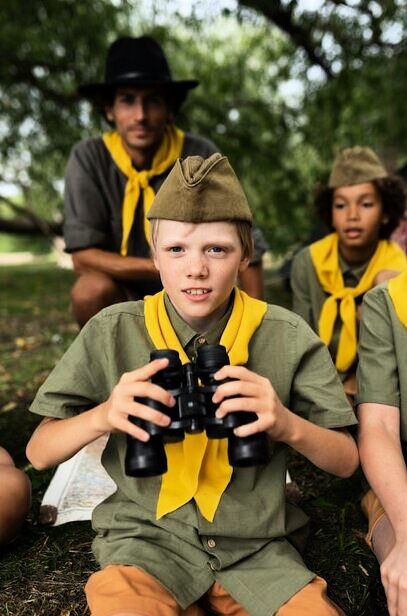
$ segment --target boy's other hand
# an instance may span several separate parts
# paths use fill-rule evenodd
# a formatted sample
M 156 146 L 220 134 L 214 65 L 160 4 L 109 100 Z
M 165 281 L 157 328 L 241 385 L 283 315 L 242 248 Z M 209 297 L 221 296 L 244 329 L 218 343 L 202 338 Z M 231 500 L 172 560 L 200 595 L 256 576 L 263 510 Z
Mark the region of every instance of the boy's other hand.
M 215 375 L 216 381 L 230 378 L 235 380 L 219 385 L 212 399 L 214 403 L 220 405 L 215 415 L 222 419 L 228 412 L 249 411 L 257 414 L 257 420 L 234 429 L 235 436 L 243 437 L 260 432 L 265 432 L 274 440 L 285 440 L 285 434 L 288 428 L 288 411 L 283 405 L 269 380 L 241 366 L 228 366 L 221 368 Z

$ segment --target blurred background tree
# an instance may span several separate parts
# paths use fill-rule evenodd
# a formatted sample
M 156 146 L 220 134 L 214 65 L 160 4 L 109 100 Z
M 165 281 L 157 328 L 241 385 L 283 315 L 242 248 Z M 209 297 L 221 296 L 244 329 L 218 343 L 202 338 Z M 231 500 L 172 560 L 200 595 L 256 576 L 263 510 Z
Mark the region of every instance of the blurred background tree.
M 150 33 L 162 43 L 176 78 L 194 77 L 202 83 L 190 95 L 177 122 L 184 128 L 210 137 L 230 159 L 247 192 L 257 220 L 267 236 L 274 254 L 284 253 L 306 237 L 314 223 L 309 206 L 315 182 L 325 180 L 334 156 L 340 148 L 359 143 L 375 148 L 392 170 L 407 160 L 407 122 L 404 111 L 407 88 L 407 6 L 403 0 L 222 0 L 94 0 L 91 4 L 80 0 L 38 0 L 30 3 L 18 0 L 0 6 L 0 232 L 52 236 L 61 232 L 63 176 L 69 150 L 76 141 L 106 128 L 90 106 L 75 96 L 78 83 L 102 80 L 106 48 L 117 35 Z

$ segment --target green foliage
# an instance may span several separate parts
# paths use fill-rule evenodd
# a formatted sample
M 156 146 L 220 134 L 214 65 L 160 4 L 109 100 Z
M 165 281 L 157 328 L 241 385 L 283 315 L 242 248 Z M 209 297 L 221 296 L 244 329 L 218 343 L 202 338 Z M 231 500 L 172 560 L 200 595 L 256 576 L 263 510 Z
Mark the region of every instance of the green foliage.
M 407 69 L 406 31 L 407 5 L 395 0 L 380 2 L 320 0 L 316 10 L 303 10 L 298 0 L 267 2 L 263 0 L 240 0 L 233 8 L 233 3 L 191 1 L 186 9 L 185 2 L 157 0 L 96 0 L 90 4 L 79 0 L 37 0 L 29 3 L 17 0 L 0 4 L 0 206 L 2 202 L 2 180 L 13 183 L 19 190 L 19 202 L 27 211 L 49 220 L 61 220 L 63 179 L 70 148 L 78 140 L 105 129 L 103 121 L 76 93 L 77 84 L 102 80 L 106 50 L 111 41 L 120 34 L 153 34 L 163 45 L 176 78 L 198 77 L 202 85 L 191 93 L 177 121 L 185 129 L 210 137 L 230 159 L 246 190 L 258 223 L 264 230 L 274 254 L 282 254 L 305 238 L 315 222 L 311 213 L 312 189 L 317 181 L 325 179 L 335 153 L 342 147 L 359 143 L 373 146 L 392 168 L 406 161 L 407 121 L 404 113 Z M 11 208 L 3 198 L 0 219 L 10 215 Z

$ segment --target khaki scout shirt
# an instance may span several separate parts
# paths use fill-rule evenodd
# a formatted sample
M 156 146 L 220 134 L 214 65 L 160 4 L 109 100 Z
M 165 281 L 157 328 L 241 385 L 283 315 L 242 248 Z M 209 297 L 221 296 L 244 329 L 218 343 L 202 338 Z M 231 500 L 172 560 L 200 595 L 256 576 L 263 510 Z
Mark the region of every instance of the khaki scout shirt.
M 293 261 L 291 275 L 291 281 L 293 308 L 292 310 L 304 318 L 314 331 L 318 333 L 318 323 L 323 304 L 330 295 L 321 288 L 311 256 L 309 245 L 296 255 Z M 368 262 L 362 265 L 357 268 L 351 269 L 339 254 L 339 264 L 342 274 L 345 286 L 353 288 L 356 287 L 366 270 Z M 329 349 L 332 357 L 335 361 L 339 341 L 339 337 L 341 326 L 341 322 L 338 316 L 335 323 L 333 337 Z M 345 373 L 339 373 L 343 381 L 352 370 L 351 369 Z M 362 295 L 354 300 L 358 304 L 362 302 Z
M 388 292 L 387 282 L 369 291 L 365 296 L 363 304 L 363 315 L 360 332 L 359 355 L 359 364 L 357 373 L 358 385 L 358 394 L 356 398 L 356 403 L 375 403 L 393 406 L 400 408 L 400 433 L 402 441 L 407 441 L 407 328 L 399 320 Z
M 306 524 L 307 518 L 300 509 L 285 502 L 285 481 L 287 446 L 279 442 L 270 443 L 272 458 L 269 464 L 251 468 L 234 469 L 231 481 L 221 499 L 213 524 L 204 519 L 193 501 L 156 521 L 155 513 L 161 477 L 134 479 L 124 474 L 126 435 L 113 432 L 103 455 L 103 464 L 117 485 L 117 492 L 96 508 L 93 517 L 93 526 L 97 533 L 93 546 L 95 554 L 102 567 L 112 563 L 133 565 L 142 568 L 157 579 L 169 590 L 184 609 L 205 593 L 216 580 L 253 616 L 269 616 L 314 577 L 287 538 L 290 533 Z M 119 304 L 103 310 L 86 325 L 39 391 L 30 409 L 41 415 L 64 418 L 86 410 L 107 399 L 122 373 L 147 364 L 153 346 L 145 327 L 143 301 Z M 356 422 L 326 348 L 303 320 L 296 315 L 278 306 L 269 306 L 261 325 L 251 340 L 248 368 L 270 379 L 284 405 L 303 417 L 322 426 L 334 428 L 350 425 Z M 181 343 L 192 355 L 198 344 L 218 342 L 227 318 L 209 332 L 197 334 L 170 307 L 168 312 Z

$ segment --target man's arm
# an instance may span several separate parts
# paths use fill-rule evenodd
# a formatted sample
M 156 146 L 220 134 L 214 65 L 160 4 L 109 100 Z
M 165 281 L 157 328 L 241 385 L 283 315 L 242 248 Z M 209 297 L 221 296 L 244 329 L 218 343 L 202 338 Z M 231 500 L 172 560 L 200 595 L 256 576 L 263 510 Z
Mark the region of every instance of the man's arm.
M 124 281 L 128 280 L 135 281 L 140 279 L 149 280 L 159 280 L 159 275 L 153 263 L 152 259 L 138 257 L 124 256 L 97 248 L 89 248 L 72 253 L 72 260 L 75 271 L 80 274 L 95 272 L 99 272 L 104 273 L 115 279 Z
M 261 260 L 260 262 L 254 264 L 250 264 L 240 275 L 240 285 L 243 291 L 245 291 L 249 295 L 257 299 L 264 299 L 264 291 L 263 268 Z

